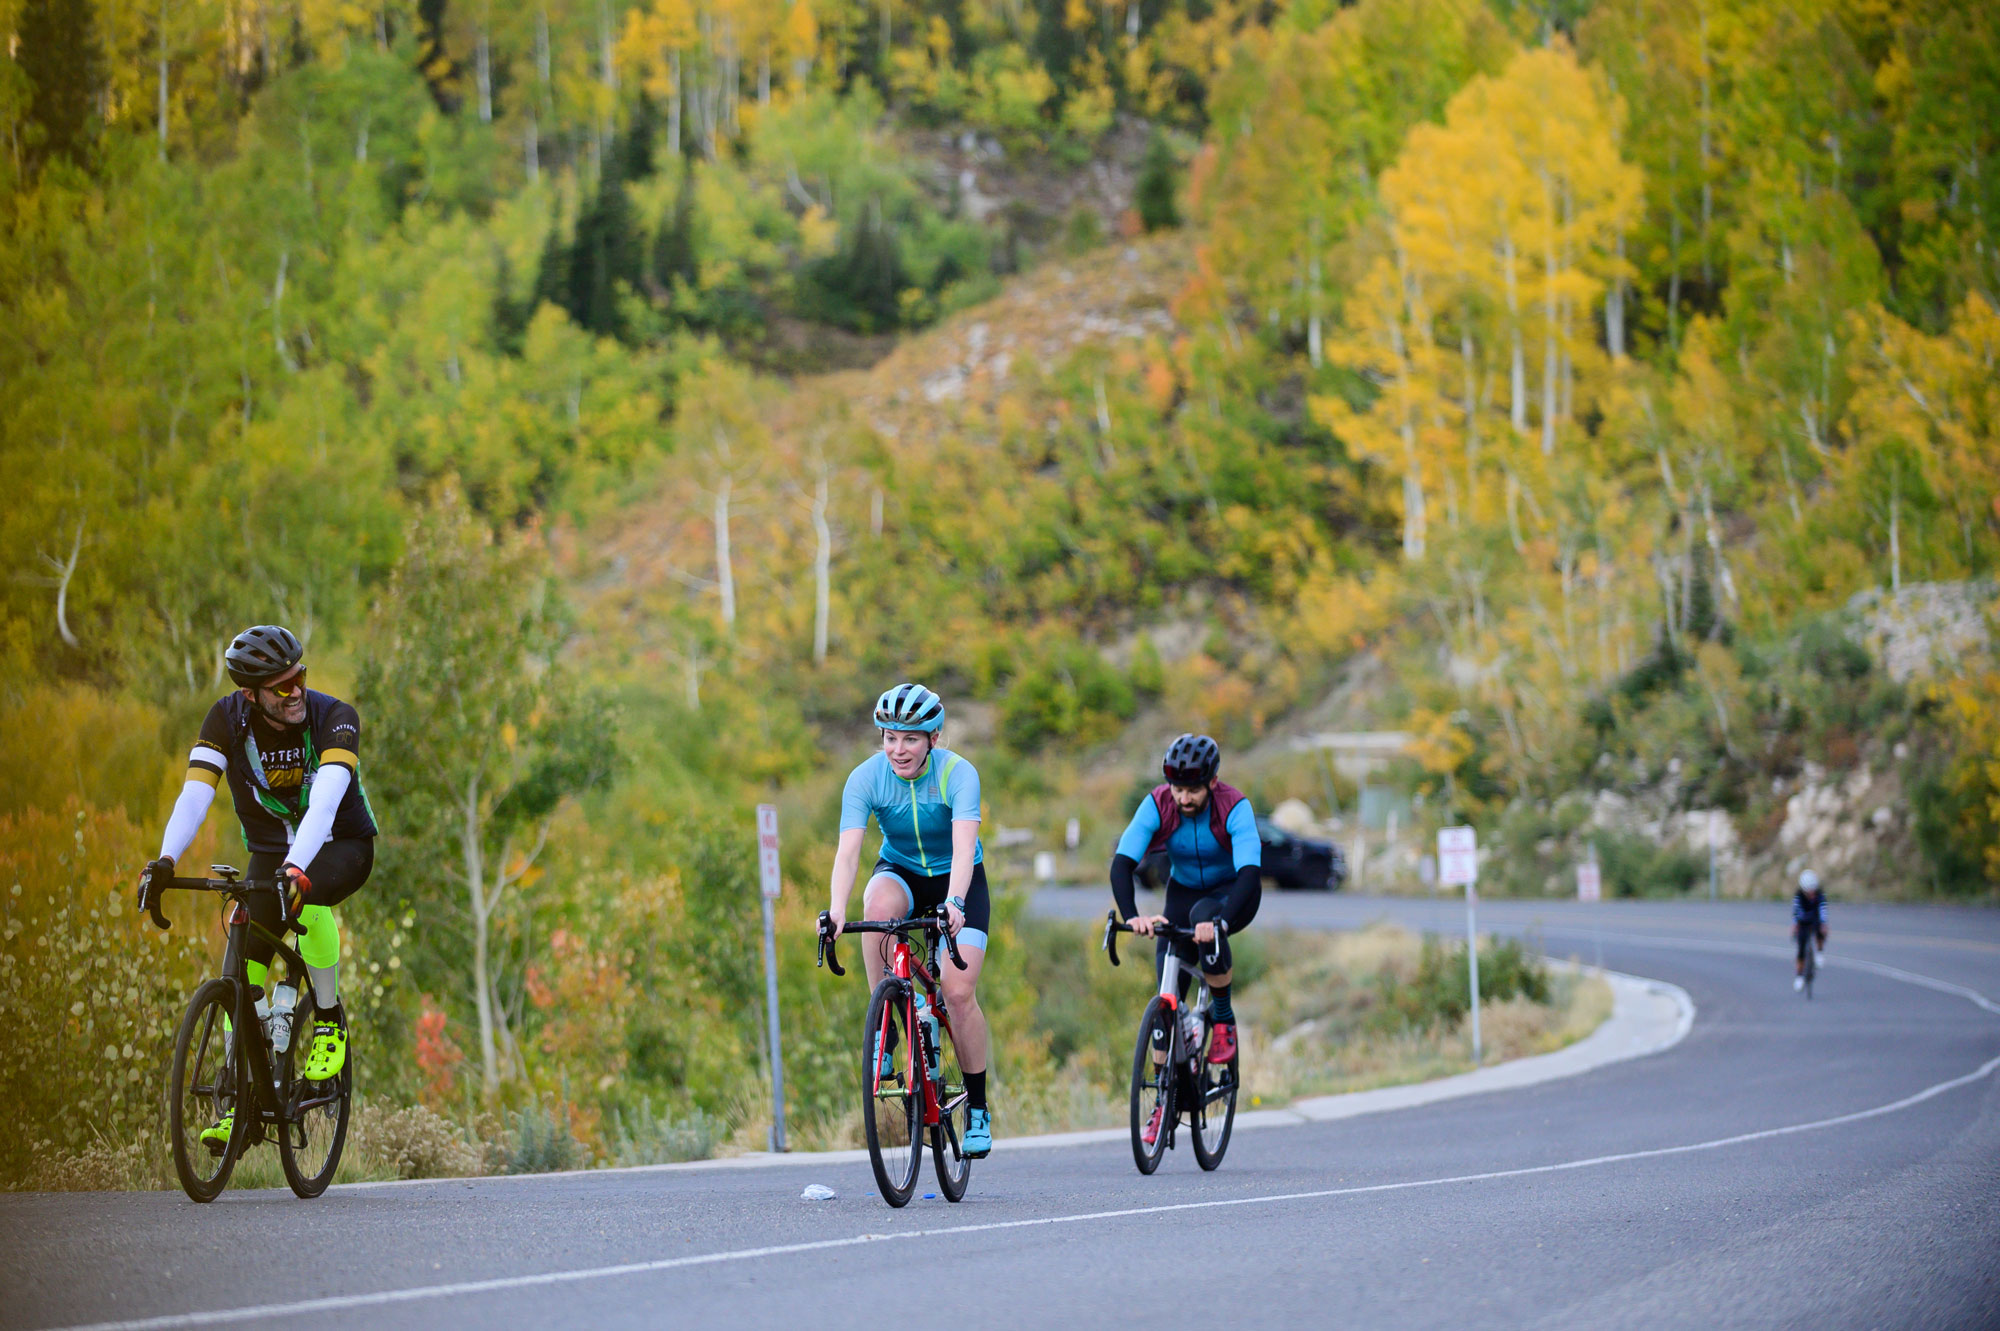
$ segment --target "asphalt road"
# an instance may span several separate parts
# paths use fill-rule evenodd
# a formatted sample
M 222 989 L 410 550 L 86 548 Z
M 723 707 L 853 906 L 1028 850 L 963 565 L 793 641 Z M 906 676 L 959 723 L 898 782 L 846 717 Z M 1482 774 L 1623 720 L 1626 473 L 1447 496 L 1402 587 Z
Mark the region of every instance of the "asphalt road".
M 1007 1327 L 1065 1322 L 1219 1326 L 2000 1326 L 2000 925 L 1996 911 L 1835 905 L 1829 965 L 1811 1004 L 1792 993 L 1783 906 L 1691 903 L 1482 903 L 1481 929 L 1535 933 L 1550 951 L 1683 985 L 1699 1007 L 1690 1036 L 1668 1051 L 1568 1080 L 1358 1119 L 1239 1133 L 1220 1172 L 1203 1176 L 1184 1145 L 1150 1179 L 1137 1176 L 1124 1143 L 1002 1153 L 977 1167 L 964 1205 L 919 1201 L 896 1213 L 874 1200 L 865 1163 L 340 1187 L 312 1204 L 283 1193 L 232 1192 L 206 1208 L 169 1193 L 0 1196 L 0 1327 L 44 1327 L 135 1318 L 152 1325 L 423 1326 L 879 1326 L 901 1320 Z M 1280 895 L 1267 900 L 1257 926 L 1345 927 L 1386 915 L 1420 927 L 1463 929 L 1462 904 Z M 1103 894 L 1053 892 L 1037 899 L 1042 913 L 1101 916 Z M 839 1189 L 834 1202 L 801 1202 L 801 1187 L 817 1180 Z

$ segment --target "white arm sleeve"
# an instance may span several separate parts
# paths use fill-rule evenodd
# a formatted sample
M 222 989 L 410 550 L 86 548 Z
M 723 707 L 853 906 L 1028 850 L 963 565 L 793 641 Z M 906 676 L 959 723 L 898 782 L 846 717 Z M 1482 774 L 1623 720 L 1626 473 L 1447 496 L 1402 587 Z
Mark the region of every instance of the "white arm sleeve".
M 307 809 L 299 824 L 286 860 L 310 874 L 311 862 L 328 839 L 337 809 L 352 781 L 352 772 L 345 765 L 325 764 L 317 770 L 309 793 Z
M 215 787 L 203 781 L 190 779 L 185 784 L 176 802 L 164 835 L 160 856 L 178 861 L 185 852 L 200 829 L 216 793 Z

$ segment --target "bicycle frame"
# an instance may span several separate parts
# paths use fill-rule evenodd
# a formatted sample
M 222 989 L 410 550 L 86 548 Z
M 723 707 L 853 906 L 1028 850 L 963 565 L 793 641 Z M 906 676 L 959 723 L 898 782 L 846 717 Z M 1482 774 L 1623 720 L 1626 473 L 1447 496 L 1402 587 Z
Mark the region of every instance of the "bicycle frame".
M 926 965 L 911 946 L 910 934 L 921 931 L 939 937 L 938 949 L 948 954 L 956 967 L 965 968 L 940 907 L 936 913 L 893 921 L 860 921 L 844 925 L 845 932 L 886 934 L 893 938 L 888 973 L 912 986 L 902 1014 L 907 1028 L 913 1032 L 922 1029 L 915 1012 L 915 986 L 920 984 L 943 1034 L 950 1036 L 956 1049 L 957 1041 L 935 965 Z M 946 1104 L 940 1099 L 940 1088 L 930 1079 L 927 1058 L 917 1057 L 918 1067 L 911 1068 L 911 1092 L 923 1088 L 923 1126 L 936 1127 L 959 1100 Z M 829 916 L 822 911 L 819 928 L 818 960 L 839 976 L 845 973 L 839 963 Z M 878 1064 L 871 1066 L 871 1094 L 879 1094 L 880 1070 Z M 884 1048 L 889 1044 L 887 1027 L 879 1033 Z M 932 1050 L 940 1059 L 943 1051 Z
M 271 1049 L 254 1004 L 265 996 L 265 989 L 248 981 L 246 945 L 252 931 L 274 946 L 273 964 L 282 955 L 292 978 L 309 976 L 308 964 L 286 940 L 251 920 L 246 898 L 256 892 L 278 893 L 282 905 L 282 888 L 275 882 L 239 881 L 227 876 L 219 880 L 175 878 L 161 890 L 211 891 L 223 894 L 232 900 L 220 977 L 230 984 L 234 995 L 229 1055 L 246 1059 L 255 1098 L 250 1108 L 258 1124 L 289 1125 L 311 1110 L 342 1098 L 338 1079 L 324 1083 L 328 1093 L 288 1104 L 280 1102 Z M 150 904 L 154 922 L 163 929 L 169 927 L 156 899 Z M 280 927 L 282 933 L 296 926 L 289 918 Z

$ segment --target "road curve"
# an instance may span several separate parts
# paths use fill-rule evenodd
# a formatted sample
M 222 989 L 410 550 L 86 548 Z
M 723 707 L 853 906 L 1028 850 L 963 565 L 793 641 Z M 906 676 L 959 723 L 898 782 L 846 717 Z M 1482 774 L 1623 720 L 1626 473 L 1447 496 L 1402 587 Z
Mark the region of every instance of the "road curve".
M 892 1213 L 872 1197 L 866 1165 L 807 1163 L 751 1170 L 627 1173 L 336 1189 L 313 1204 L 279 1193 L 234 1192 L 204 1208 L 171 1193 L 0 1196 L 0 1328 L 124 1322 L 146 1325 L 431 1326 L 449 1319 L 483 1326 L 876 1325 L 906 1315 L 999 1327 L 1081 1318 L 1252 1325 L 1995 1327 L 2000 1313 L 2000 911 L 1840 905 L 1819 997 L 1809 1004 L 1791 992 L 1782 905 L 1492 902 L 1480 908 L 1481 929 L 1537 935 L 1549 951 L 1682 985 L 1698 1005 L 1693 1031 L 1670 1050 L 1565 1080 L 1356 1119 L 1242 1133 L 1218 1174 L 1202 1175 L 1185 1149 L 1144 1180 L 1121 1143 L 1003 1154 L 977 1168 L 964 1205 L 929 1201 Z M 1463 929 L 1463 907 L 1447 901 L 1287 896 L 1268 897 L 1257 926 L 1348 927 L 1386 916 L 1420 928 Z M 1103 893 L 1048 891 L 1036 899 L 1039 914 L 1101 917 Z M 832 1203 L 798 1200 L 814 1180 L 840 1190 Z

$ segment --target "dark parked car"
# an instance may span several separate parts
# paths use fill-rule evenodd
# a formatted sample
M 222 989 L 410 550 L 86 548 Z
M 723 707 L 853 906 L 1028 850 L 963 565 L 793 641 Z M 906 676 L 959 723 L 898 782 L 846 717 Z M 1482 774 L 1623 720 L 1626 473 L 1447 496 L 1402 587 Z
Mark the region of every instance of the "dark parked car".
M 1343 885 L 1348 873 L 1343 852 L 1338 845 L 1316 839 L 1297 837 L 1260 816 L 1255 822 L 1262 845 L 1263 877 L 1281 888 L 1334 891 Z M 1156 890 L 1164 888 L 1169 878 L 1169 857 L 1162 851 L 1146 856 L 1140 863 L 1137 876 L 1143 885 Z

